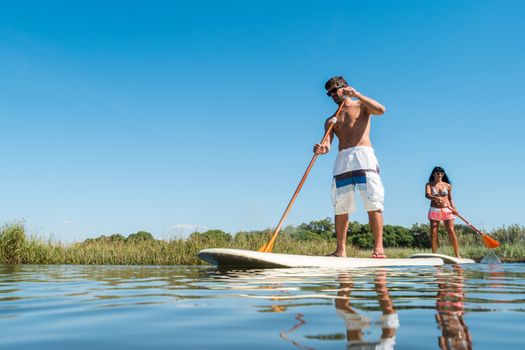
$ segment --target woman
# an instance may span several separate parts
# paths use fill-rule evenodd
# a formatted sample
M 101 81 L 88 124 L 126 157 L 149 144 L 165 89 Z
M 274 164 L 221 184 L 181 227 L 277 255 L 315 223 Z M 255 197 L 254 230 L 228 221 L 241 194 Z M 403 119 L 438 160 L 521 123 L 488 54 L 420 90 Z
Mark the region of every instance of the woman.
M 452 201 L 452 194 L 451 196 L 452 187 L 448 178 L 443 168 L 439 167 L 435 167 L 432 172 L 426 185 L 426 198 L 431 200 L 428 216 L 430 224 L 432 252 L 436 254 L 438 242 L 438 231 L 439 223 L 443 221 L 450 242 L 453 248 L 456 257 L 460 257 L 458 243 L 454 228 L 454 215 L 456 211 L 455 207 Z

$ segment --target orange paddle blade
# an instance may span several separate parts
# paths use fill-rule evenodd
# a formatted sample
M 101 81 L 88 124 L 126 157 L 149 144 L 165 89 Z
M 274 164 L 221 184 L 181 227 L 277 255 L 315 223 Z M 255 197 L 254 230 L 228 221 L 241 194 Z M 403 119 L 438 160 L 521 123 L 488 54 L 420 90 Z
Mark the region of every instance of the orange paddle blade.
M 482 236 L 483 240 L 485 244 L 488 248 L 492 249 L 496 248 L 500 246 L 500 243 L 494 239 L 487 235 L 482 233 L 480 230 L 475 227 L 468 221 L 463 217 L 456 211 L 455 211 L 450 207 L 446 207 L 449 209 L 454 212 L 454 214 L 464 221 L 465 223 L 477 233 Z
M 270 241 L 263 245 L 258 251 L 261 252 L 272 252 L 274 243 L 275 240 L 270 240 Z
M 488 248 L 492 249 L 496 248 L 500 246 L 500 243 L 489 236 L 485 234 L 483 234 L 482 237 L 485 244 Z

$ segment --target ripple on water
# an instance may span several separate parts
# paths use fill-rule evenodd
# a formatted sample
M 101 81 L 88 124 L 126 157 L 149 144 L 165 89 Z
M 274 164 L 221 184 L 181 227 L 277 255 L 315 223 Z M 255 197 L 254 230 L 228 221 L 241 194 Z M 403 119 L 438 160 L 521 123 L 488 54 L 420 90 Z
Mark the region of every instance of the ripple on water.
M 151 266 L 0 266 L 0 349 L 57 349 L 61 348 L 90 349 L 180 348 L 249 349 L 339 349 L 377 346 L 403 348 L 438 348 L 447 344 L 459 348 L 520 348 L 525 308 L 525 267 L 519 264 L 477 265 L 449 266 L 430 268 L 386 268 L 364 269 L 344 272 L 325 269 L 263 269 L 221 271 L 210 267 L 182 266 L 165 267 Z

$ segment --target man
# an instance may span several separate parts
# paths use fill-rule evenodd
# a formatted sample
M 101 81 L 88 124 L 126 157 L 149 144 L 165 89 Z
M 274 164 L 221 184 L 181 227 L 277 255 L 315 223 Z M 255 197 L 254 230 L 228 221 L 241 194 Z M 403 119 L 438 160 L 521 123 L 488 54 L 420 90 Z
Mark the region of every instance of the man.
M 333 174 L 332 197 L 335 210 L 335 222 L 337 242 L 337 248 L 330 256 L 346 257 L 346 239 L 349 215 L 355 211 L 355 189 L 359 191 L 367 211 L 375 242 L 372 258 L 385 258 L 382 238 L 383 234 L 383 212 L 384 189 L 379 174 L 379 168 L 370 139 L 370 127 L 371 115 L 382 115 L 385 111 L 385 107 L 378 102 L 360 93 L 348 85 L 343 76 L 336 76 L 326 82 L 325 87 L 328 96 L 332 98 L 335 103 L 342 106 L 336 121 L 331 116 L 325 123 L 325 131 L 335 121 L 333 128 L 323 144 L 315 144 L 314 149 L 315 154 L 325 154 L 329 152 L 334 133 L 339 141 L 339 153 L 335 162 Z

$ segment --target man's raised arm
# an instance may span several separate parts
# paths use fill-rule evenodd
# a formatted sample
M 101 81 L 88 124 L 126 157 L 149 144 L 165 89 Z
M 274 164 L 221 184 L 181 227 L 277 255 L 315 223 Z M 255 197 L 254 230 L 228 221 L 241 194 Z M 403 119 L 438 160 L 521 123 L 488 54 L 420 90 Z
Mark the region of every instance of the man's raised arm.
M 360 100 L 365 106 L 370 113 L 374 115 L 381 115 L 385 113 L 386 109 L 385 107 L 375 100 L 364 95 L 360 93 L 353 88 L 349 86 L 341 89 L 345 96 L 354 97 Z

